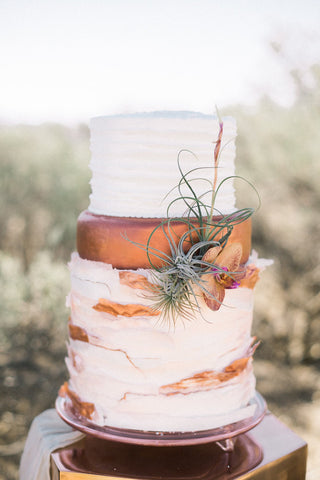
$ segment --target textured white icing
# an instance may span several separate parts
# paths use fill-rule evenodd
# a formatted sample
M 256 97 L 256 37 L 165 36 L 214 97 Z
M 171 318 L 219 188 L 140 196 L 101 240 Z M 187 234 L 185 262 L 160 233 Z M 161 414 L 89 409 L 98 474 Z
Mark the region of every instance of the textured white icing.
M 168 204 L 179 195 L 177 189 L 166 196 L 178 183 L 181 177 L 177 164 L 177 157 L 180 150 L 191 150 L 194 154 L 184 151 L 181 155 L 181 166 L 185 174 L 194 168 L 209 167 L 192 173 L 188 179 L 203 177 L 207 180 L 192 180 L 192 186 L 198 195 L 208 191 L 213 178 L 213 153 L 219 130 L 219 123 L 217 117 L 185 112 L 167 113 L 156 112 L 152 114 L 100 117 L 92 118 L 90 126 L 92 155 L 90 165 L 92 171 L 90 204 L 89 209 L 92 213 L 115 216 L 152 217 L 166 217 Z M 218 170 L 218 184 L 224 178 L 234 175 L 236 124 L 230 116 L 223 119 L 224 127 L 221 155 Z M 222 213 L 231 213 L 235 207 L 235 197 L 232 178 L 222 185 L 216 200 L 216 209 Z M 169 213 L 170 217 L 181 216 L 185 210 L 185 204 L 180 201 L 173 204 Z M 210 203 L 212 195 L 203 198 Z M 184 188 L 184 194 L 190 193 Z
M 252 340 L 251 333 L 253 292 L 245 287 L 227 291 L 224 304 L 217 312 L 213 312 L 199 299 L 202 315 L 196 312 L 192 321 L 178 322 L 174 329 L 169 318 L 167 323 L 159 322 L 158 317 L 135 317 L 115 316 L 92 309 L 102 297 L 121 304 L 139 303 L 148 306 L 151 302 L 142 290 L 137 290 L 120 283 L 118 271 L 109 265 L 81 259 L 77 254 L 73 254 L 70 266 L 72 285 L 67 302 L 71 309 L 71 320 L 73 324 L 82 328 L 87 332 L 89 343 L 70 339 L 67 363 L 70 375 L 70 386 L 82 400 L 95 403 L 95 422 L 112 426 L 150 430 L 177 431 L 197 430 L 217 427 L 249 416 L 253 407 L 247 405 L 254 394 L 255 380 L 250 361 L 247 367 L 240 375 L 206 390 L 185 394 L 165 395 L 160 392 L 161 387 L 190 377 L 197 373 L 210 370 L 220 372 L 234 361 L 247 355 Z M 136 272 L 148 276 L 148 270 L 141 270 Z
M 253 290 L 244 288 L 226 290 L 224 302 L 218 311 L 209 310 L 201 295 L 198 299 L 200 310 L 194 313 L 192 321 L 179 320 L 174 327 L 171 317 L 162 323 L 157 316 L 116 316 L 93 309 L 101 298 L 120 304 L 137 304 L 149 307 L 152 302 L 145 291 L 134 289 L 120 282 L 119 271 L 107 264 L 85 260 L 74 253 L 70 263 L 71 291 L 66 301 L 71 310 L 71 323 L 88 335 L 80 340 L 69 338 L 67 365 L 70 376 L 69 387 L 85 402 L 93 403 L 95 408 L 93 420 L 99 424 L 129 429 L 164 431 L 192 431 L 219 427 L 252 416 L 255 406 L 250 404 L 256 390 L 251 358 L 239 375 L 201 387 L 193 382 L 191 390 L 167 393 L 167 387 L 205 372 L 222 372 L 234 362 L 247 356 L 252 342 L 251 331 L 253 304 Z M 185 173 L 195 168 L 206 166 L 210 168 L 194 172 L 189 178 L 205 177 L 200 181 L 190 181 L 198 196 L 210 188 L 214 173 L 213 169 L 214 149 L 219 129 L 218 118 L 198 114 L 158 112 L 151 114 L 94 118 L 91 122 L 91 146 L 92 192 L 89 209 L 93 214 L 129 217 L 166 217 L 167 206 L 178 194 L 177 189 L 165 196 L 178 182 L 181 177 L 177 164 L 179 150 L 186 149 L 181 155 L 181 167 Z M 232 118 L 224 118 L 224 131 L 217 183 L 234 174 L 236 124 Z M 235 208 L 233 181 L 229 179 L 222 186 L 216 199 L 215 207 L 219 213 L 231 213 Z M 185 204 L 178 202 L 171 207 L 169 216 L 181 216 L 185 210 Z M 248 262 L 262 269 L 271 262 L 258 259 L 254 251 Z M 150 271 L 141 269 L 134 271 L 152 281 Z M 211 194 L 201 198 L 210 204 Z

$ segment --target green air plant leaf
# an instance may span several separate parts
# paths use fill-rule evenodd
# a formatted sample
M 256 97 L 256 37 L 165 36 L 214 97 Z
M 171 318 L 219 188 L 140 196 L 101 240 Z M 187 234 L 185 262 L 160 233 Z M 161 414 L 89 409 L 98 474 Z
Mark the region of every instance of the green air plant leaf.
M 225 284 L 232 284 L 240 273 L 228 271 L 221 265 L 206 261 L 205 253 L 214 246 L 222 250 L 226 247 L 234 226 L 246 221 L 254 212 L 254 208 L 242 208 L 224 216 L 215 207 L 215 201 L 222 185 L 234 178 L 239 178 L 247 182 L 257 194 L 260 207 L 260 199 L 257 191 L 253 185 L 244 178 L 237 176 L 230 176 L 225 178 L 217 185 L 217 171 L 221 153 L 227 144 L 222 145 L 223 129 L 223 124 L 220 120 L 218 137 L 214 150 L 214 165 L 210 167 L 196 167 L 185 173 L 181 166 L 181 156 L 185 153 L 191 154 L 198 162 L 197 156 L 192 151 L 185 149 L 178 151 L 177 164 L 181 177 L 178 184 L 167 194 L 165 198 L 176 189 L 178 193 L 177 197 L 167 205 L 167 218 L 162 221 L 152 231 L 146 244 L 136 243 L 125 237 L 129 241 L 146 252 L 154 279 L 155 287 L 147 294 L 153 301 L 153 308 L 161 313 L 160 318 L 172 320 L 174 324 L 180 319 L 191 320 L 195 313 L 200 311 L 199 298 L 203 297 L 207 299 L 207 304 L 214 304 L 217 310 L 223 302 L 215 297 L 209 287 L 208 277 L 213 271 L 216 276 L 226 278 Z M 155 233 L 160 229 L 168 242 L 170 253 L 166 253 L 150 245 Z M 171 207 L 177 202 L 183 202 L 185 206 L 184 216 L 178 218 L 170 217 Z M 208 190 L 197 196 L 193 183 L 199 180 L 204 180 L 208 182 Z M 172 226 L 172 222 L 186 225 L 186 232 L 179 238 Z M 213 181 L 203 177 L 202 170 L 213 169 Z M 160 267 L 154 264 L 152 257 L 161 261 Z M 207 204 L 203 198 L 211 195 L 211 203 Z M 196 172 L 200 175 L 195 178 L 189 178 Z M 183 193 L 183 189 L 187 189 L 187 194 Z

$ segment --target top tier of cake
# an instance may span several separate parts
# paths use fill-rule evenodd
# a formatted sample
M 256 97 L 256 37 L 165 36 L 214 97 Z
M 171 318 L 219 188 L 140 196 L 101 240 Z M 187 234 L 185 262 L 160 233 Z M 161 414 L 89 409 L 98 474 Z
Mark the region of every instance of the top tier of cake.
M 94 214 L 121 217 L 163 218 L 167 216 L 167 207 L 179 194 L 176 187 L 181 177 L 178 167 L 177 158 L 180 150 L 180 164 L 184 173 L 202 167 L 188 176 L 194 189 L 198 195 L 211 189 L 208 180 L 213 180 L 214 149 L 219 130 L 218 117 L 188 112 L 155 112 L 142 114 L 97 117 L 92 119 L 90 124 L 92 157 L 90 164 L 92 174 L 89 212 Z M 222 179 L 234 175 L 236 125 L 232 117 L 223 118 L 224 126 L 221 154 L 218 171 L 218 184 Z M 232 178 L 222 184 L 215 202 L 216 213 L 226 214 L 235 210 L 235 197 Z M 181 201 L 172 203 L 169 213 L 169 217 L 181 217 L 185 210 L 185 204 Z M 208 203 L 211 203 L 211 194 L 208 194 Z M 187 190 L 183 188 L 185 195 Z

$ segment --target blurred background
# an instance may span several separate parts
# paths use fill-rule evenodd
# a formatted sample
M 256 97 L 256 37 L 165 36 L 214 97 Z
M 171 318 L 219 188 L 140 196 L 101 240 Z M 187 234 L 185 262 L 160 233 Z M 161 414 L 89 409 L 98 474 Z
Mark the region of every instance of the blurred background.
M 59 387 L 67 377 L 65 366 L 67 311 L 64 300 L 69 289 L 67 263 L 74 248 L 77 215 L 88 206 L 89 184 L 89 118 L 100 114 L 160 110 L 191 110 L 214 113 L 216 103 L 222 113 L 235 116 L 238 126 L 237 153 L 237 173 L 249 179 L 261 193 L 262 206 L 254 217 L 253 245 L 261 257 L 274 258 L 275 263 L 265 271 L 256 289 L 254 333 L 262 342 L 255 356 L 255 369 L 259 390 L 267 400 L 269 409 L 309 443 L 308 480 L 320 478 L 319 439 L 320 421 L 320 251 L 319 244 L 320 222 L 320 135 L 320 5 L 317 0 L 265 1 L 165 0 L 161 2 L 118 0 L 64 1 L 0 0 L 0 366 L 0 480 L 17 480 L 19 460 L 31 421 L 40 412 L 53 406 Z M 239 184 L 239 198 L 246 194 Z

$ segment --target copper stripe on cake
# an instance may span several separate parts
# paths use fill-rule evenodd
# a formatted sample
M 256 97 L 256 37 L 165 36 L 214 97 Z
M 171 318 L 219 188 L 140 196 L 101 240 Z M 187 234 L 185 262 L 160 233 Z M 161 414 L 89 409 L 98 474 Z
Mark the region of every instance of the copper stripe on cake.
M 80 397 L 74 392 L 69 388 L 68 382 L 65 382 L 60 388 L 59 392 L 59 396 L 64 398 L 68 397 L 71 401 L 74 408 L 77 413 L 84 417 L 89 418 L 87 419 L 92 419 L 92 416 L 95 410 L 95 407 L 93 403 L 81 401 Z
M 119 275 L 120 284 L 128 286 L 134 289 L 151 290 L 153 290 L 156 286 L 147 280 L 147 279 L 144 275 L 138 274 L 134 272 L 128 271 L 121 271 L 120 270 Z
M 244 278 L 240 280 L 240 287 L 242 287 L 252 289 L 254 288 L 257 282 L 260 278 L 259 275 L 260 269 L 255 266 L 254 264 L 251 264 L 246 267 L 246 270 Z
M 215 387 L 219 387 L 222 383 L 226 382 L 239 375 L 246 369 L 249 362 L 252 358 L 253 354 L 259 343 L 258 343 L 249 349 L 247 356 L 237 359 L 229 365 L 221 372 L 217 372 L 213 370 L 210 370 L 197 373 L 190 377 L 181 380 L 175 383 L 165 385 L 160 388 L 160 393 L 165 395 L 188 394 L 208 390 Z
M 87 332 L 82 327 L 75 325 L 70 322 L 69 321 L 68 327 L 69 331 L 69 335 L 71 339 L 76 340 L 82 341 L 88 343 L 89 343 L 89 338 Z
M 81 258 L 96 261 L 112 264 L 114 268 L 125 269 L 150 268 L 150 262 L 146 251 L 137 247 L 134 242 L 146 245 L 150 235 L 154 231 L 149 246 L 149 253 L 152 257 L 152 263 L 158 267 L 163 266 L 164 261 L 153 254 L 153 248 L 166 254 L 171 255 L 169 242 L 165 233 L 168 229 L 167 225 L 163 228 L 157 228 L 165 219 L 157 218 L 115 217 L 111 216 L 94 214 L 86 210 L 80 214 L 77 224 L 77 249 Z M 241 263 L 247 263 L 251 249 L 251 217 L 241 223 L 234 225 L 227 243 L 240 242 L 243 247 L 243 252 Z M 177 243 L 182 236 L 186 233 L 188 228 L 184 221 L 170 220 L 170 227 Z M 220 229 L 215 239 L 220 239 L 226 233 L 226 229 Z M 223 217 L 218 216 L 212 219 L 218 223 Z M 190 220 L 197 226 L 197 219 Z M 189 243 L 185 242 L 187 252 Z M 131 239 L 132 243 L 128 242 L 127 238 Z M 127 239 L 123 236 L 125 232 Z
M 101 312 L 108 313 L 114 316 L 119 316 L 119 315 L 128 317 L 139 316 L 157 316 L 161 313 L 159 311 L 155 310 L 150 307 L 138 304 L 121 304 L 105 299 L 100 298 L 99 303 L 93 306 L 92 308 L 97 311 Z

